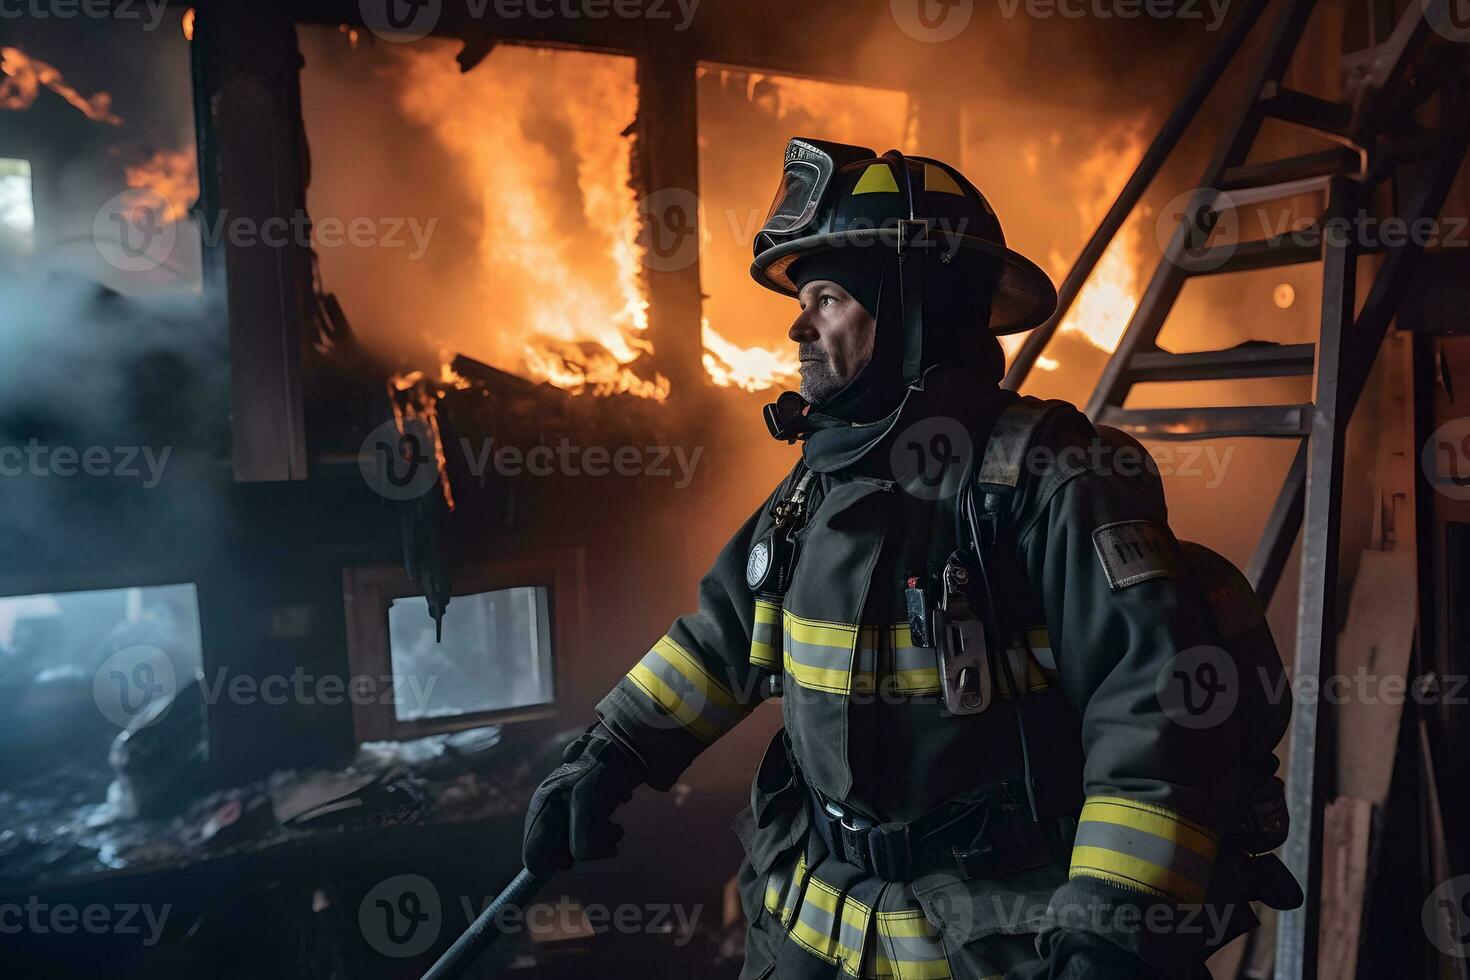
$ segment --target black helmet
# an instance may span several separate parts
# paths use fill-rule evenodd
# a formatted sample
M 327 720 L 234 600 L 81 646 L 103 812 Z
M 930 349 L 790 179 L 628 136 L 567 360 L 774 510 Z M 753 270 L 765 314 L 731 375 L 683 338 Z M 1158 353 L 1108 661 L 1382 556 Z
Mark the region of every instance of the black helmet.
M 1056 290 L 1047 275 L 1029 259 L 1006 247 L 1000 223 L 987 201 L 967 179 L 950 165 L 924 157 L 908 157 L 893 149 L 879 157 L 869 148 L 795 137 L 787 144 L 782 182 L 754 244 L 753 279 L 768 288 L 794 297 L 798 292 L 788 273 L 796 259 L 830 249 L 872 247 L 896 249 L 901 257 L 918 249 L 947 266 L 959 250 L 993 259 L 997 274 L 988 327 L 996 335 L 1026 331 L 1046 321 L 1056 309 Z M 905 262 L 905 277 L 916 275 L 923 262 Z M 917 310 L 905 310 L 905 320 L 913 324 L 921 320 Z M 912 286 L 903 290 L 906 296 L 921 295 Z

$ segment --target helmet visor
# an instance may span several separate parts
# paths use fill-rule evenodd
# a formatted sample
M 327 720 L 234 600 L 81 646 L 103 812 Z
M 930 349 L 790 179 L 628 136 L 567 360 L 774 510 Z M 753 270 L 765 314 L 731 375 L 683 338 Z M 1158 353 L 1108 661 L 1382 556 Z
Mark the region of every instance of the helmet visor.
M 788 234 L 803 229 L 812 223 L 835 168 L 834 158 L 823 149 L 799 139 L 794 139 L 789 142 L 781 181 L 761 229 L 761 234 Z

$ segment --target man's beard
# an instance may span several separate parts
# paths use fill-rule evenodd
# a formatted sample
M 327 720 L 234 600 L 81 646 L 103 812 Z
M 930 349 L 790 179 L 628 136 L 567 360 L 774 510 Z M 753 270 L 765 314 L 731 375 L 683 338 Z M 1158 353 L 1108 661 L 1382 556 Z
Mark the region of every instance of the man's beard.
M 819 344 L 804 342 L 799 345 L 800 371 L 800 394 L 808 403 L 819 404 L 835 395 L 845 386 L 846 382 L 835 373 L 828 358 Z

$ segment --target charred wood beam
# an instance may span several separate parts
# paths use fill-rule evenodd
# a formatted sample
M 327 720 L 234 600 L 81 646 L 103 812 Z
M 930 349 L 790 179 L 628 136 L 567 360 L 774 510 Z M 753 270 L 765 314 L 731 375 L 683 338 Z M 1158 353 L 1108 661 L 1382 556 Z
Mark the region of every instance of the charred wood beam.
M 700 199 L 696 80 L 696 60 L 688 53 L 670 52 L 637 59 L 638 108 L 635 177 L 643 186 L 637 187 L 644 268 L 649 297 L 649 336 L 654 346 L 653 367 L 672 381 L 672 398 L 700 390 L 706 384 L 702 363 L 699 203 Z
M 207 228 L 245 220 L 262 229 L 267 221 L 305 213 L 305 183 L 297 56 L 292 17 L 287 0 L 264 0 L 246 5 L 217 0 L 199 2 L 192 53 L 199 119 L 201 207 Z M 255 237 L 222 235 L 219 244 L 205 246 L 212 285 L 223 287 L 229 323 L 233 459 L 236 480 L 250 482 L 306 479 L 307 465 L 301 374 L 303 347 L 301 324 L 310 320 L 302 305 L 310 299 L 310 258 L 296 245 L 270 246 Z

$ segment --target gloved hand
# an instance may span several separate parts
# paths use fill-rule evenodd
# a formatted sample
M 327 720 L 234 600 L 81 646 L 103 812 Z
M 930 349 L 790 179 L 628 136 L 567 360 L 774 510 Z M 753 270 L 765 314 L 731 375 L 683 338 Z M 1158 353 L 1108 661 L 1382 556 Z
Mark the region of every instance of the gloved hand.
M 642 765 L 627 753 L 600 722 L 570 745 L 564 754 L 562 763 L 537 788 L 528 807 L 523 845 L 524 866 L 539 876 L 570 867 L 576 862 L 613 856 L 624 831 L 610 819 L 616 808 L 629 800 L 635 788 L 647 781 Z

